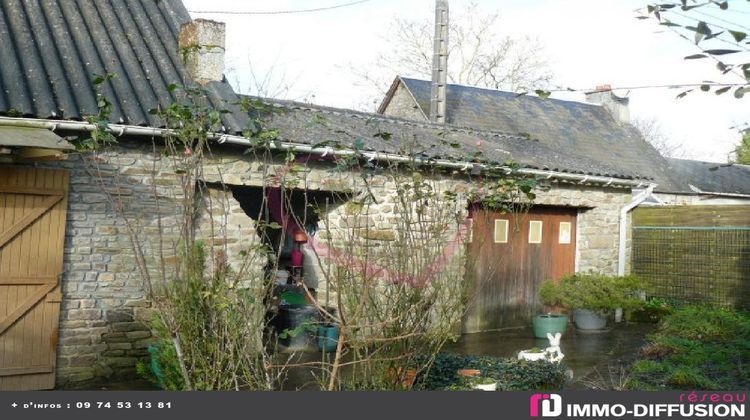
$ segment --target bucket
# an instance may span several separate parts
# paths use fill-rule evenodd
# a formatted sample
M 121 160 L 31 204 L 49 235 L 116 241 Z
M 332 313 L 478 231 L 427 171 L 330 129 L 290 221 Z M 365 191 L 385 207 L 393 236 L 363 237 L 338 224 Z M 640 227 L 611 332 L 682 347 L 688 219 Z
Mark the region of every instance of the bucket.
M 338 342 L 339 335 L 339 331 L 337 326 L 332 324 L 326 324 L 318 327 L 317 334 L 318 332 L 318 346 L 321 351 L 326 352 L 332 352 L 336 350 Z
M 300 306 L 306 304 L 305 296 L 301 293 L 294 291 L 286 291 L 280 294 L 281 305 Z

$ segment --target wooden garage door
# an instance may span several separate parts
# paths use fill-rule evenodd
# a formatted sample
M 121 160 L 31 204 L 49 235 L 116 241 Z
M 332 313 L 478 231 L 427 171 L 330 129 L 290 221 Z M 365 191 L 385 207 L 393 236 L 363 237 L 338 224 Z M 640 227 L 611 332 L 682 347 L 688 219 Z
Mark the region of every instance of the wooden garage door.
M 68 179 L 68 171 L 0 166 L 0 390 L 25 390 L 50 389 L 54 387 L 59 310 L 61 295 L 59 280 L 62 270 Z
M 473 212 L 473 224 L 472 239 L 469 245 L 469 261 L 468 265 L 470 302 L 464 321 L 464 332 L 475 332 L 530 324 L 530 318 L 542 309 L 537 296 L 540 283 L 547 279 L 556 279 L 575 270 L 576 228 L 576 210 L 568 208 L 536 207 L 526 213 L 514 215 L 483 210 Z

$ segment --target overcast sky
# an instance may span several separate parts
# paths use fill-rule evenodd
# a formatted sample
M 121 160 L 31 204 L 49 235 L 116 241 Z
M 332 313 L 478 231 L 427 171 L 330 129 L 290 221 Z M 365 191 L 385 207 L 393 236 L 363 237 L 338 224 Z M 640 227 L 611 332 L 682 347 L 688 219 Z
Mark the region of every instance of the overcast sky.
M 259 79 L 270 73 L 274 85 L 282 79 L 293 85 L 286 98 L 345 108 L 359 107 L 371 91 L 350 69 L 374 64 L 375 57 L 387 46 L 385 39 L 394 16 L 413 18 L 433 18 L 435 0 L 371 0 L 361 4 L 321 12 L 267 15 L 235 15 L 194 13 L 198 11 L 274 11 L 308 9 L 348 3 L 354 0 L 245 0 L 183 0 L 192 16 L 227 22 L 227 53 L 228 77 L 236 89 L 249 90 L 251 69 Z M 648 0 L 478 0 L 481 9 L 500 12 L 499 30 L 507 35 L 539 37 L 559 85 L 583 89 L 602 84 L 624 87 L 714 81 L 737 82 L 736 78 L 722 77 L 710 60 L 684 60 L 683 56 L 697 53 L 694 46 L 650 20 L 637 20 L 635 10 L 648 4 Z M 681 90 L 667 89 L 641 89 L 616 92 L 630 97 L 631 116 L 638 118 L 657 118 L 668 136 L 684 145 L 688 157 L 723 162 L 740 138 L 735 126 L 750 122 L 750 96 L 738 101 L 730 93 L 718 97 L 712 93 L 695 92 L 682 99 L 674 99 Z M 750 1 L 730 0 L 730 10 L 725 12 L 703 11 L 746 28 L 750 26 Z M 583 100 L 583 94 L 568 93 L 552 95 L 562 99 Z M 451 10 L 463 7 L 464 0 L 450 0 Z

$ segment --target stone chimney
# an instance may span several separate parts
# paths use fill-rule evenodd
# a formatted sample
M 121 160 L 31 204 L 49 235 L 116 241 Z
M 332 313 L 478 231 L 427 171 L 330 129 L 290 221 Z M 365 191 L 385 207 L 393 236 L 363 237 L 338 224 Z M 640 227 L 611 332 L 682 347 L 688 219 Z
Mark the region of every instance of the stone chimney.
M 446 116 L 447 78 L 449 18 L 449 9 L 447 0 L 436 0 L 435 19 L 434 53 L 433 58 L 431 91 L 430 104 L 430 112 L 429 117 L 432 122 L 444 124 Z
M 607 84 L 597 86 L 594 92 L 586 92 L 586 101 L 590 103 L 600 105 L 607 109 L 616 120 L 621 123 L 630 123 L 630 116 L 628 104 L 629 102 L 629 98 L 616 96 L 612 91 L 611 85 Z
M 178 41 L 179 50 L 189 75 L 197 83 L 202 85 L 214 81 L 222 81 L 224 72 L 225 38 L 225 23 L 203 19 L 197 19 L 181 26 Z

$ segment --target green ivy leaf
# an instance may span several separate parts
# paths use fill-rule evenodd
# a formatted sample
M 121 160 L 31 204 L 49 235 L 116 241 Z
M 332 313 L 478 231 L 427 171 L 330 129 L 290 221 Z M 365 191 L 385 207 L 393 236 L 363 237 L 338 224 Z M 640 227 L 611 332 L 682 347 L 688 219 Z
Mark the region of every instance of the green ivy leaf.
M 748 35 L 744 32 L 739 31 L 729 30 L 729 33 L 732 35 L 736 42 L 740 42 L 744 40 L 747 36 Z
M 540 98 L 545 99 L 549 98 L 549 97 L 551 94 L 551 92 L 544 90 L 539 89 L 535 90 L 535 92 Z
M 374 133 L 373 137 L 380 138 L 386 141 L 390 140 L 392 138 L 392 134 L 388 132 L 379 132 L 375 134 Z
M 688 95 L 691 91 L 692 93 L 692 88 L 691 90 L 687 90 L 683 92 L 682 92 L 676 96 L 676 99 L 681 99 Z
M 676 24 L 666 19 L 658 24 L 669 27 L 682 27 L 682 25 Z
M 708 50 L 704 50 L 704 53 L 712 55 L 725 55 L 740 52 L 740 50 L 726 49 L 712 49 Z
M 712 31 L 706 23 L 701 20 L 696 27 L 687 26 L 686 29 L 695 30 L 695 43 L 698 44 L 706 35 L 711 35 Z
M 731 89 L 731 86 L 725 86 L 727 87 L 723 87 L 716 90 L 715 93 L 716 95 L 720 95 L 727 92 L 727 91 Z

